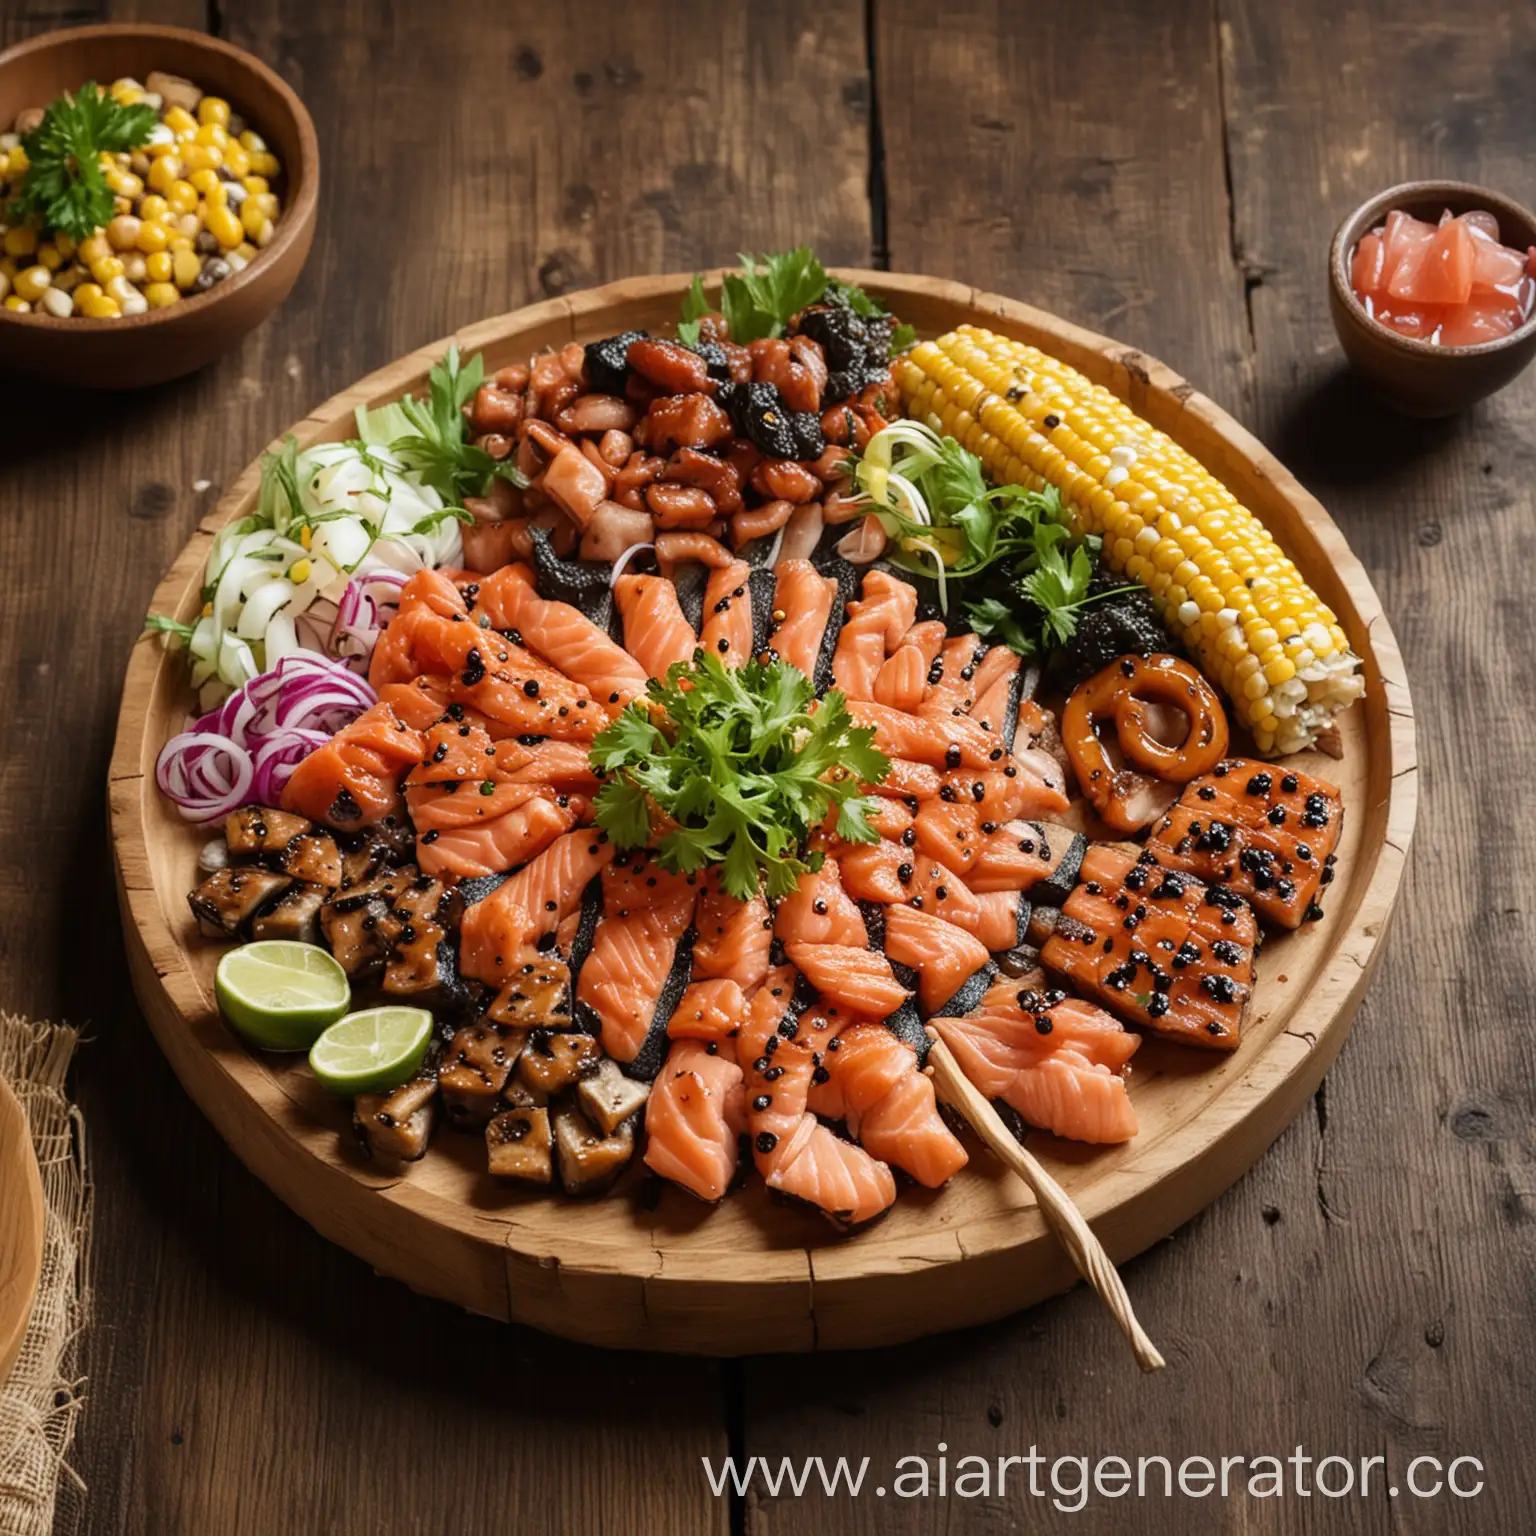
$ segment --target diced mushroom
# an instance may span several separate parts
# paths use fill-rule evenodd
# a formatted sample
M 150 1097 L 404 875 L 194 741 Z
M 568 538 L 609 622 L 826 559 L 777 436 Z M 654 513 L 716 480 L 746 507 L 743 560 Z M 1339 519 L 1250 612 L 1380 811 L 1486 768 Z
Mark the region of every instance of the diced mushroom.
M 452 991 L 457 983 L 456 963 L 443 919 L 446 891 L 442 883 L 427 876 L 417 876 L 397 895 L 386 918 L 380 922 L 380 932 L 389 951 L 382 985 L 385 992 L 397 997 L 408 997 L 419 1002 Z
M 272 807 L 247 806 L 230 813 L 225 820 L 225 839 L 231 853 L 240 856 L 279 852 L 295 838 L 311 830 L 312 824 L 305 818 Z
M 522 1052 L 527 1035 L 500 1025 L 473 1025 L 459 1029 L 450 1042 L 438 1075 L 445 1111 L 450 1123 L 461 1130 L 485 1125 L 500 1106 L 497 1100 Z
M 319 941 L 319 915 L 327 893 L 318 885 L 296 884 L 283 894 L 271 909 L 255 917 L 251 924 L 251 937 L 257 940 L 289 940 L 314 944 Z
M 651 542 L 654 534 L 654 524 L 648 513 L 631 509 L 607 499 L 599 504 L 582 535 L 579 550 L 580 557 L 584 560 L 613 562 L 626 550 L 636 545 Z
M 336 889 L 342 882 L 342 857 L 334 839 L 325 833 L 303 833 L 292 838 L 278 853 L 278 862 L 282 871 L 305 883 Z
M 488 1169 L 493 1176 L 535 1185 L 548 1185 L 553 1180 L 552 1141 L 548 1109 L 533 1107 L 509 1109 L 497 1114 L 486 1127 Z
M 164 107 L 180 107 L 191 113 L 195 113 L 203 96 L 202 89 L 186 78 L 159 71 L 152 71 L 146 76 L 145 87 L 148 92 L 161 97 Z
M 237 935 L 245 924 L 292 885 L 292 878 L 249 865 L 216 871 L 188 895 L 189 905 L 203 933 L 211 937 L 232 937 Z
M 521 1030 L 557 1029 L 569 1026 L 571 1015 L 571 981 L 569 966 L 555 953 L 537 955 L 521 964 L 486 1011 L 487 1021 Z
M 594 1073 L 581 1081 L 577 1088 L 577 1100 L 591 1124 L 608 1137 L 646 1105 L 649 1095 L 650 1085 L 625 1076 L 613 1059 L 604 1057 Z
M 407 868 L 384 872 L 365 882 L 345 889 L 326 903 L 320 912 L 320 925 L 325 941 L 346 973 L 355 979 L 382 969 L 389 948 L 391 931 L 387 926 L 393 906 L 415 875 L 414 869 Z
M 567 444 L 555 455 L 543 477 L 542 488 L 581 528 L 585 527 L 607 495 L 608 485 L 603 473 L 586 458 L 576 446 Z
M 424 1156 L 435 1120 L 437 1100 L 437 1083 L 431 1074 L 423 1074 L 384 1094 L 359 1095 L 354 1102 L 353 1129 L 367 1156 L 385 1161 L 415 1161 Z
M 597 1040 L 591 1036 L 577 1032 L 555 1033 L 537 1029 L 532 1033 L 518 1063 L 518 1075 L 521 1081 L 536 1093 L 550 1098 L 576 1083 L 595 1069 L 602 1053 Z
M 612 1135 L 604 1136 L 590 1125 L 579 1111 L 571 1106 L 554 1111 L 554 1136 L 562 1185 L 568 1194 L 590 1196 L 603 1192 L 615 1181 L 635 1153 L 635 1134 L 626 1122 Z

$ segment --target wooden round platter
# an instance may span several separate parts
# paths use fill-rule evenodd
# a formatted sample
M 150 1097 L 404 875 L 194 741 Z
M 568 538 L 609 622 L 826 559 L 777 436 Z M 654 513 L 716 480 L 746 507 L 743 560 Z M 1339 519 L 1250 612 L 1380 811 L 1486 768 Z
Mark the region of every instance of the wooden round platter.
M 211 978 L 222 948 L 198 938 L 186 901 L 201 840 L 155 791 L 154 759 L 189 709 L 181 658 L 146 640 L 130 659 L 108 787 L 118 882 L 135 990 L 178 1077 L 244 1162 L 322 1233 L 407 1285 L 482 1313 L 598 1344 L 723 1355 L 881 1345 L 1002 1316 L 1068 1287 L 1077 1277 L 1024 1185 L 974 1145 L 972 1164 L 939 1193 L 905 1189 L 888 1217 L 865 1232 L 840 1239 L 816 1215 L 776 1206 L 752 1183 L 715 1209 L 634 1178 L 593 1204 L 506 1191 L 485 1175 L 482 1140 L 441 1130 L 424 1160 L 399 1177 L 378 1173 L 351 1149 L 347 1108 L 318 1088 L 301 1057 L 258 1056 L 234 1039 L 215 1009 Z M 1417 805 L 1413 717 L 1397 645 L 1366 575 L 1327 513 L 1250 434 L 1182 379 L 1149 357 L 1028 306 L 947 281 L 877 272 L 846 272 L 928 336 L 970 320 L 1042 347 L 1106 386 L 1204 462 L 1269 527 L 1339 618 L 1365 665 L 1367 697 L 1342 719 L 1343 759 L 1304 754 L 1293 761 L 1342 787 L 1348 814 L 1325 919 L 1265 945 L 1247 1035 L 1237 1053 L 1219 1059 L 1150 1039 L 1137 1056 L 1132 1091 L 1142 1131 L 1128 1146 L 1096 1150 L 1038 1135 L 1030 1143 L 1120 1261 L 1171 1232 L 1241 1176 L 1303 1106 L 1336 1056 L 1376 964 L 1403 875 Z M 427 371 L 449 345 L 485 354 L 488 372 L 546 347 L 675 322 L 687 275 L 629 280 L 487 320 L 406 356 L 332 399 L 293 429 L 301 447 L 353 435 L 353 410 L 424 390 Z M 154 610 L 191 617 L 213 532 L 255 505 L 259 468 L 252 464 L 197 531 L 154 596 Z
M 23 1342 L 41 1272 L 44 1245 L 45 1209 L 39 1174 L 26 1116 L 9 1086 L 0 1079 L 0 1385 L 4 1384 Z

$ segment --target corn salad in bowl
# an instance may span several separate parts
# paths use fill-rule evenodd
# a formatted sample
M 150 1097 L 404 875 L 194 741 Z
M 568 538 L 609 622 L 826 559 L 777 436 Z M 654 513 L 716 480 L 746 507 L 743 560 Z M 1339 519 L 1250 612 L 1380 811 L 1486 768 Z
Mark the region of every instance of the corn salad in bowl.
M 223 100 L 180 76 L 151 70 L 142 81 L 122 76 L 103 89 L 90 81 L 47 106 L 25 108 L 0 138 L 0 302 L 11 312 L 108 320 L 172 306 L 243 270 L 272 241 L 284 207 L 276 189 L 284 168 L 260 135 Z

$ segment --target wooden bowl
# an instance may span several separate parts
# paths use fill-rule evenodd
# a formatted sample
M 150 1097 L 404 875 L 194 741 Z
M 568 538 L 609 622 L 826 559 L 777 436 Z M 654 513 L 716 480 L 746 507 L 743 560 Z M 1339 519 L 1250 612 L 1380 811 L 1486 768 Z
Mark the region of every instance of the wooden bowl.
M 8 127 L 26 107 L 46 106 L 63 91 L 76 89 L 89 79 L 104 84 L 126 75 L 142 80 L 152 69 L 177 74 L 226 99 L 283 162 L 283 211 L 272 240 L 247 267 L 206 292 L 139 315 L 97 319 L 18 313 L 0 308 L 0 369 L 79 387 L 118 389 L 150 385 L 189 373 L 231 348 L 280 304 L 292 289 L 312 245 L 319 187 L 319 148 L 310 116 L 292 89 L 255 56 L 213 37 L 183 29 L 148 25 L 99 25 L 44 34 L 0 53 L 0 126 Z
M 441 1130 L 424 1160 L 398 1175 L 361 1160 L 349 1131 L 349 1108 L 321 1089 L 303 1058 L 249 1052 L 222 1022 L 211 985 L 222 947 L 199 938 L 187 902 L 203 841 L 155 790 L 154 761 L 192 705 L 182 656 L 141 642 L 129 662 L 109 779 L 112 834 L 131 976 L 153 1031 L 182 1082 L 245 1163 L 318 1229 L 386 1273 L 473 1311 L 605 1345 L 726 1354 L 874 1346 L 999 1317 L 1072 1285 L 1077 1276 L 1024 1185 L 972 1142 L 972 1161 L 940 1192 L 906 1189 L 882 1222 L 842 1240 L 816 1215 L 773 1204 L 757 1180 L 711 1209 L 670 1185 L 652 1200 L 637 1169 L 608 1197 L 591 1203 L 508 1191 L 486 1175 L 484 1139 Z M 1347 813 L 1325 919 L 1266 942 L 1242 1048 L 1220 1058 L 1149 1038 L 1138 1053 L 1131 1092 L 1142 1130 L 1128 1146 L 1095 1149 L 1035 1134 L 1029 1144 L 1082 1210 L 1116 1261 L 1126 1259 L 1172 1231 L 1239 1177 L 1308 1101 L 1343 1041 L 1378 958 L 1411 841 L 1416 801 L 1413 717 L 1396 642 L 1367 576 L 1324 510 L 1250 434 L 1178 376 L 1143 354 L 1027 306 L 956 283 L 887 273 L 846 272 L 928 336 L 969 321 L 1040 346 L 1103 385 L 1194 454 L 1263 520 L 1339 619 L 1364 664 L 1366 698 L 1341 718 L 1342 761 L 1302 753 L 1289 761 L 1342 787 Z M 625 281 L 487 320 L 412 353 L 333 398 L 292 429 L 300 448 L 355 435 L 354 409 L 419 391 L 451 340 L 493 371 L 537 350 L 675 322 L 690 274 Z M 195 611 L 214 532 L 253 508 L 260 466 L 251 465 L 201 526 L 157 591 L 152 608 L 181 618 Z
M 1333 239 L 1329 260 L 1329 304 L 1337 336 L 1351 363 L 1389 403 L 1406 414 L 1427 418 L 1455 414 L 1502 388 L 1522 372 L 1536 354 L 1536 314 L 1508 337 L 1471 346 L 1447 347 L 1403 336 L 1372 319 L 1351 289 L 1350 262 L 1359 240 L 1396 208 L 1432 223 L 1448 208 L 1454 215 L 1482 208 L 1497 216 L 1503 243 L 1524 251 L 1536 243 L 1536 215 L 1495 191 L 1459 181 L 1417 181 L 1394 186 L 1363 203 L 1341 223 Z
M 0 1081 L 0 1385 L 4 1382 L 21 1347 L 40 1276 L 44 1241 L 44 1202 L 27 1120 L 17 1099 L 4 1081 Z

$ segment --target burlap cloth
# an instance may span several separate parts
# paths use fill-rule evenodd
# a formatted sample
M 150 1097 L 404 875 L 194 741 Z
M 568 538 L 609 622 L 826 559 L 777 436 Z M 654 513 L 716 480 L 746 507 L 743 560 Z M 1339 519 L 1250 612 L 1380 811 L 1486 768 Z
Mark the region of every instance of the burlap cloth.
M 66 1073 L 78 1039 L 75 1030 L 0 1013 L 0 1077 L 9 1083 L 27 1116 L 38 1161 L 46 1209 L 45 1247 L 39 1290 L 21 1350 L 9 1379 L 0 1384 L 0 1536 L 47 1536 L 75 1531 L 82 1523 L 85 1487 L 67 1461 L 82 1403 L 77 1353 L 89 1306 L 88 1273 L 91 1191 L 86 1171 L 83 1121 L 64 1093 Z

